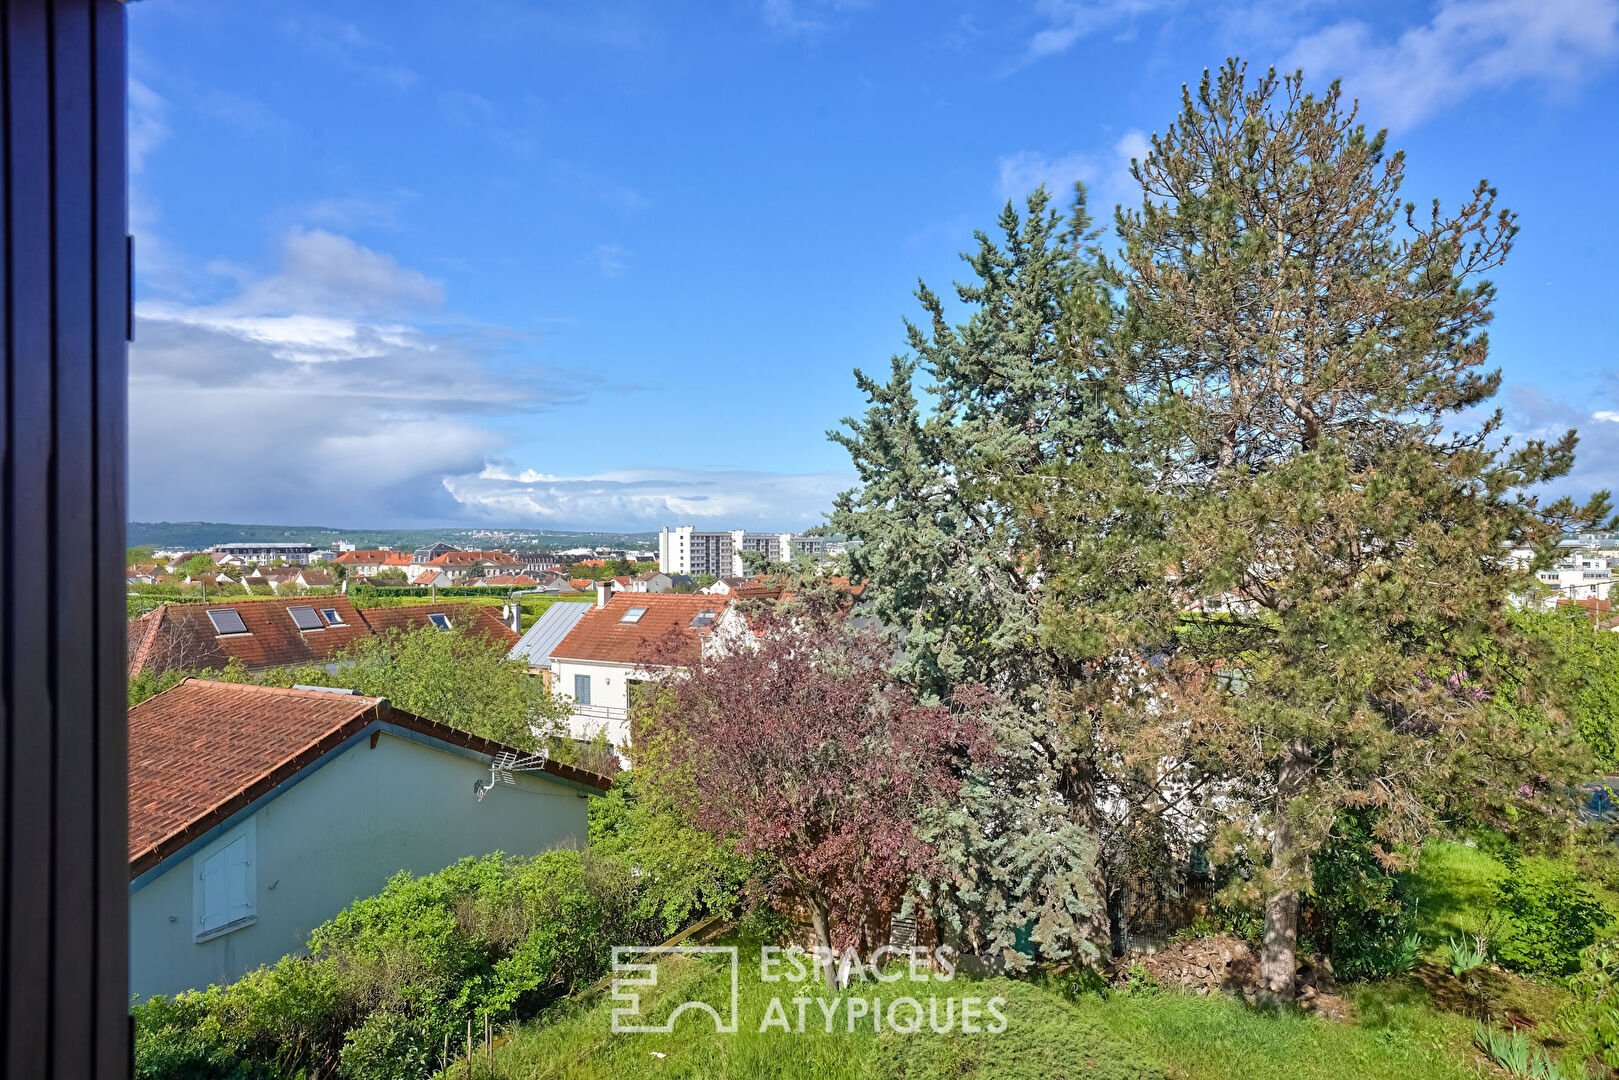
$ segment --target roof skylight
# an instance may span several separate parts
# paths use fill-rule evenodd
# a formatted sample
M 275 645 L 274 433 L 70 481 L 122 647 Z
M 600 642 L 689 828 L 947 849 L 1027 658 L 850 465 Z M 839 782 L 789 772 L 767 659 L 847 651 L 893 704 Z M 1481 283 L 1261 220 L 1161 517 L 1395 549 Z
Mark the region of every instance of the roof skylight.
M 312 607 L 299 606 L 289 608 L 288 613 L 300 631 L 323 630 L 323 624 Z
M 626 611 L 619 621 L 625 624 L 633 624 L 638 622 L 646 613 L 648 609 L 645 607 L 632 607 Z
M 249 633 L 240 615 L 235 610 L 227 608 L 210 610 L 207 614 L 218 635 L 244 634 Z

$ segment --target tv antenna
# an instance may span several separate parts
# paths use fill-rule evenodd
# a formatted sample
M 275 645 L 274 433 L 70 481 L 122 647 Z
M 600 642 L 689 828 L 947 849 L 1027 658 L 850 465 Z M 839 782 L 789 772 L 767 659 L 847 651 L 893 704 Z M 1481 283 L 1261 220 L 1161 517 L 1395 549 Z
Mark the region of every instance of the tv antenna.
M 490 777 L 487 783 L 481 780 L 475 782 L 476 798 L 481 802 L 498 784 L 515 785 L 514 774 L 518 772 L 542 771 L 549 758 L 548 751 L 542 749 L 536 753 L 524 755 L 508 750 L 504 750 L 495 755 L 490 766 Z

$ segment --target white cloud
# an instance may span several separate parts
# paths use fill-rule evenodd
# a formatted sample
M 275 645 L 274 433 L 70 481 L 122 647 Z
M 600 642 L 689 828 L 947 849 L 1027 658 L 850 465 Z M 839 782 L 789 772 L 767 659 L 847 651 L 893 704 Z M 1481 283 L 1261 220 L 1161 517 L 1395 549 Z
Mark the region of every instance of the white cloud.
M 622 276 L 628 265 L 627 259 L 632 253 L 617 243 L 603 243 L 596 247 L 589 258 L 591 262 L 603 276 L 614 278 Z
M 783 37 L 814 37 L 827 30 L 834 20 L 848 12 L 866 7 L 868 0 L 758 0 L 758 7 L 767 26 L 773 33 Z
M 381 196 L 373 196 L 360 194 L 320 199 L 310 205 L 303 214 L 307 220 L 341 228 L 367 227 L 392 230 L 399 227 L 399 216 L 404 207 L 418 198 L 416 193 L 408 189 L 400 188 Z
M 1336 23 L 1298 42 L 1284 62 L 1284 69 L 1301 68 L 1314 80 L 1342 77 L 1346 91 L 1365 102 L 1367 121 L 1374 126 L 1407 127 L 1475 92 L 1503 89 L 1525 83 L 1565 91 L 1619 54 L 1619 0 L 1444 0 L 1428 23 L 1408 29 L 1392 40 L 1382 39 L 1364 23 L 1350 20 Z
M 1129 173 L 1131 158 L 1144 158 L 1149 148 L 1148 138 L 1142 131 L 1132 129 L 1117 140 L 1109 154 L 1072 153 L 1052 159 L 1033 151 L 1024 151 L 999 158 L 997 192 L 1002 199 L 1019 200 L 1042 184 L 1059 207 L 1066 208 L 1073 183 L 1084 181 L 1090 190 L 1090 209 L 1093 216 L 1106 219 L 1117 202 L 1134 203 L 1137 199 L 1137 186 Z
M 255 283 L 227 305 L 231 311 L 253 314 L 292 311 L 372 314 L 438 308 L 444 304 L 444 284 L 415 271 L 402 268 L 391 256 L 364 247 L 343 236 L 321 229 L 294 228 L 284 236 L 281 271 Z
M 1076 181 L 1092 182 L 1096 177 L 1098 169 L 1095 159 L 1088 154 L 1074 153 L 1058 158 L 1049 158 L 1033 151 L 1022 151 L 999 159 L 999 177 L 997 189 L 1002 198 L 1019 199 L 1043 184 L 1050 195 L 1059 200 L 1063 199 Z
M 289 20 L 285 26 L 291 35 L 306 46 L 336 60 L 357 73 L 398 90 L 405 90 L 418 80 L 415 71 L 401 61 L 392 47 L 361 32 L 355 24 L 323 15 Z
M 1175 0 L 1037 0 L 1035 8 L 1046 24 L 1031 38 L 1028 48 L 1028 58 L 1034 60 L 1064 52 L 1081 39 L 1129 22 L 1134 17 L 1175 5 Z
M 785 475 L 741 470 L 727 471 L 656 469 L 611 471 L 589 476 L 555 476 L 493 464 L 476 475 L 447 476 L 443 487 L 471 518 L 528 527 L 576 526 L 586 522 L 605 528 L 653 528 L 677 522 L 709 526 L 796 529 L 820 523 L 836 494 L 854 484 L 854 476 L 835 473 Z
M 1588 412 L 1560 401 L 1533 387 L 1515 384 L 1503 393 L 1505 426 L 1512 436 L 1514 445 L 1520 445 L 1527 439 L 1557 440 L 1572 427 L 1580 436 L 1575 465 L 1569 476 L 1548 485 L 1550 496 L 1569 495 L 1581 502 L 1597 489 L 1619 492 L 1619 412 L 1608 410 Z
M 169 138 L 171 132 L 167 122 L 167 102 L 147 84 L 138 78 L 130 77 L 128 89 L 128 126 L 127 141 L 129 171 L 133 174 L 142 173 L 147 155 Z
M 243 276 L 232 294 L 213 304 L 197 304 L 174 298 L 137 303 L 137 337 L 131 348 L 131 510 L 139 518 L 188 519 L 215 513 L 237 520 L 389 522 L 447 520 L 459 512 L 441 484 L 446 475 L 475 474 L 509 445 L 500 421 L 582 399 L 588 377 L 561 378 L 544 366 L 508 364 L 511 333 L 422 319 L 443 305 L 443 286 L 383 255 L 329 232 L 299 228 L 286 235 L 278 269 L 261 277 Z

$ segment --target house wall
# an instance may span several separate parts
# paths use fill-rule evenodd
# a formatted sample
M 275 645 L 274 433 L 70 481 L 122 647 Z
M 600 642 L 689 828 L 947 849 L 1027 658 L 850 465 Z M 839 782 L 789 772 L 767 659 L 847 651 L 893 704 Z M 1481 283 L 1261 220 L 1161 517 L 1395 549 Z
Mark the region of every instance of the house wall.
M 170 860 L 158 876 L 138 880 L 130 895 L 130 992 L 144 996 L 223 983 L 290 953 L 303 953 L 312 930 L 357 899 L 377 893 L 399 869 L 420 875 L 437 871 L 465 856 L 492 853 L 531 854 L 559 846 L 583 846 L 588 842 L 587 794 L 571 785 L 533 774 L 517 774 L 515 786 L 501 785 L 479 803 L 473 785 L 489 777 L 488 758 L 441 749 L 383 731 L 371 749 L 369 735 L 330 757 L 252 812 L 256 851 L 253 871 L 256 922 L 198 944 L 195 940 L 194 881 L 201 859 L 247 817 Z
M 558 697 L 573 701 L 576 675 L 588 675 L 592 682 L 589 708 L 570 716 L 570 734 L 577 739 L 589 740 L 605 728 L 609 743 L 615 747 L 627 747 L 630 739 L 629 723 L 627 719 L 629 684 L 637 675 L 637 668 L 633 665 L 565 659 L 552 656 L 552 689 Z

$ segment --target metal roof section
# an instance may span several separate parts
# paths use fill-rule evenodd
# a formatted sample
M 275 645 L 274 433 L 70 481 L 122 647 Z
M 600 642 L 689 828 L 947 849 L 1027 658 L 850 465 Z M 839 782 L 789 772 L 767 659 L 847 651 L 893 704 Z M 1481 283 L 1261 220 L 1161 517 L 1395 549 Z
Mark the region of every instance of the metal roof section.
M 532 668 L 550 669 L 552 652 L 579 620 L 593 608 L 591 603 L 560 601 L 549 606 L 509 652 L 509 658 L 520 660 Z

